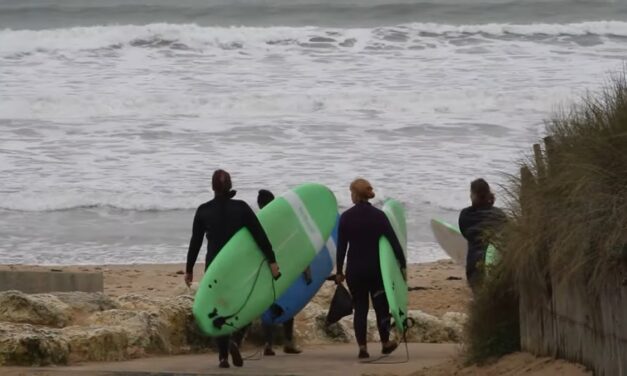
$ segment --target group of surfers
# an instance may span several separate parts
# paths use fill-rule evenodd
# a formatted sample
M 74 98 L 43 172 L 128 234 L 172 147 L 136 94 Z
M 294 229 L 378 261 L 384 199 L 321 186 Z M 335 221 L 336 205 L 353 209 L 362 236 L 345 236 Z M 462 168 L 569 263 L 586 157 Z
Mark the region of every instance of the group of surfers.
M 367 180 L 359 178 L 350 183 L 351 198 L 354 205 L 340 216 L 338 234 L 336 283 L 346 282 L 352 297 L 354 310 L 354 328 L 356 340 L 359 347 L 358 358 L 363 359 L 370 357 L 367 346 L 367 319 L 370 299 L 375 311 L 378 329 L 382 345 L 381 354 L 390 354 L 399 346 L 396 341 L 390 340 L 391 318 L 379 264 L 379 240 L 383 235 L 389 240 L 404 276 L 406 276 L 406 261 L 401 245 L 386 215 L 368 201 L 375 197 L 374 188 Z M 194 279 L 193 270 L 204 238 L 208 239 L 205 271 L 223 247 L 237 231 L 244 227 L 248 229 L 267 261 L 273 277 L 279 278 L 280 269 L 270 242 L 254 212 L 246 202 L 233 199 L 236 193 L 232 188 L 231 174 L 223 170 L 216 170 L 212 177 L 213 199 L 199 206 L 194 216 L 192 234 L 187 256 L 185 282 L 189 287 Z M 475 289 L 481 282 L 482 264 L 488 244 L 484 235 L 496 219 L 505 217 L 502 211 L 494 206 L 494 195 L 485 179 L 477 179 L 471 183 L 471 206 L 461 211 L 459 219 L 459 226 L 463 236 L 468 240 L 466 275 L 471 288 Z M 232 335 L 216 338 L 220 368 L 230 368 L 229 354 L 234 366 L 243 367 L 243 359 L 239 349 L 247 328 L 243 328 Z M 293 335 L 293 318 L 283 324 L 286 341 L 284 353 L 297 354 L 303 351 L 295 345 Z M 264 329 L 266 342 L 263 355 L 270 356 L 275 355 L 273 350 L 272 325 L 265 325 Z M 261 209 L 275 198 L 269 190 L 260 190 L 256 200 Z

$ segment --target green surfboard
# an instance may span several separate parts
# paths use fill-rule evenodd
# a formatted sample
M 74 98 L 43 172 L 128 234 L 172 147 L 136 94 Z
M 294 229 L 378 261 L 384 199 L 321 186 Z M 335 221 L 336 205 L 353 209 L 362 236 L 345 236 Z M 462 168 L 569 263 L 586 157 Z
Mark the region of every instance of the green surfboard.
M 379 251 L 380 263 L 384 286 L 385 291 L 391 315 L 393 316 L 397 329 L 402 333 L 407 329 L 407 319 L 408 289 L 407 284 L 402 275 L 399 263 L 395 256 L 391 245 L 387 238 L 381 237 L 379 244 Z M 407 260 L 407 235 L 405 213 L 402 204 L 395 200 L 391 199 L 384 203 L 383 210 L 389 220 L 402 247 Z
M 258 217 L 273 247 L 281 272 L 281 277 L 275 281 L 272 277 L 267 261 L 248 230 L 244 228 L 237 232 L 222 249 L 208 268 L 199 285 L 192 311 L 201 330 L 208 336 L 221 336 L 229 334 L 243 327 L 262 314 L 300 275 L 324 246 L 331 233 L 335 223 L 338 209 L 335 195 L 325 186 L 317 184 L 305 184 L 287 192 L 274 200 L 258 213 Z

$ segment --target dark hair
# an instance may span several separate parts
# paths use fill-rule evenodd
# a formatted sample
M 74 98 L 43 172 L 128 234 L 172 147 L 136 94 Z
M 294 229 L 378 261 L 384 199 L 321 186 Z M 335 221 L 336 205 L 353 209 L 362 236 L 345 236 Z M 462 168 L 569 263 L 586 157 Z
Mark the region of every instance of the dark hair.
M 473 193 L 475 197 L 473 201 L 473 206 L 480 207 L 493 206 L 495 201 L 495 197 L 491 190 L 489 185 L 485 179 L 480 178 L 471 182 L 471 193 Z
M 217 196 L 224 196 L 230 194 L 232 188 L 232 184 L 230 174 L 222 169 L 218 169 L 213 173 L 212 180 L 212 188 L 216 195 Z
M 262 189 L 258 191 L 258 193 L 257 202 L 260 209 L 262 209 L 273 200 L 274 200 L 275 197 L 272 192 L 268 190 Z

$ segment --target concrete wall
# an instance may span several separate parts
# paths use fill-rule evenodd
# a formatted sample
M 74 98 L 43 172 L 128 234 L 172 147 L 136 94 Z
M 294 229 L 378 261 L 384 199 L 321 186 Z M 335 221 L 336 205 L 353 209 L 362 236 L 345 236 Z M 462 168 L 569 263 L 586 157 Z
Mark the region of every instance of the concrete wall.
M 103 292 L 103 277 L 102 273 L 86 272 L 64 272 L 42 271 L 14 271 L 0 270 L 0 291 L 17 290 L 26 293 L 68 292 L 72 291 L 93 292 Z

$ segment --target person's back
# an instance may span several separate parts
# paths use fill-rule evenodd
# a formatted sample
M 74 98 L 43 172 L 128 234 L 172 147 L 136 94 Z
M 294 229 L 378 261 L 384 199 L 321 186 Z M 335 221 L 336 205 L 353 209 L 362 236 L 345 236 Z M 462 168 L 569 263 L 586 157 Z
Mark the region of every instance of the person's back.
M 384 236 L 388 225 L 386 216 L 381 210 L 366 202 L 362 202 L 343 213 L 340 219 L 340 225 L 343 229 L 342 235 L 346 238 L 341 241 L 347 241 L 350 245 L 347 254 L 347 274 L 366 276 L 377 275 L 380 271 L 380 267 L 379 250 L 378 246 L 381 236 Z
M 208 244 L 207 247 L 207 266 L 224 246 L 238 231 L 244 227 L 248 228 L 256 239 L 261 239 L 262 246 L 266 243 L 264 237 L 257 236 L 254 232 L 258 230 L 253 222 L 254 213 L 245 201 L 235 200 L 227 196 L 225 197 L 217 197 L 201 205 L 198 209 L 196 214 L 198 221 L 195 225 L 201 227 L 193 230 L 206 234 Z
M 478 266 L 485 261 L 485 253 L 489 245 L 501 228 L 503 224 L 507 219 L 505 213 L 500 209 L 494 206 L 495 198 L 487 182 L 482 179 L 477 179 L 471 183 L 471 197 L 472 205 L 462 210 L 459 217 L 459 227 L 462 234 L 468 243 L 468 251 L 466 259 L 466 273 L 468 282 L 473 289 L 477 287 L 481 280 L 481 273 L 478 273 Z
M 396 257 L 404 274 L 406 262 L 402 248 L 394 231 L 389 221 L 384 213 L 370 204 L 368 200 L 376 197 L 371 185 L 366 179 L 357 179 L 350 184 L 351 197 L 355 206 L 343 213 L 339 221 L 337 256 L 337 267 L 336 282 L 340 283 L 346 280 L 353 299 L 354 311 L 354 326 L 356 339 L 359 347 L 358 357 L 363 359 L 369 357 L 367 349 L 367 317 L 369 309 L 369 300 L 371 300 L 377 317 L 377 325 L 382 344 L 382 354 L 389 354 L 397 348 L 397 342 L 389 340 L 391 317 L 384 288 L 380 269 L 379 252 L 379 240 L 384 235 L 390 242 Z M 347 254 L 346 276 L 344 278 L 344 259 Z
M 186 284 L 190 286 L 193 280 L 193 271 L 205 234 L 208 240 L 205 270 L 206 270 L 227 242 L 241 229 L 245 227 L 249 230 L 252 236 L 267 260 L 269 267 L 274 278 L 278 278 L 280 273 L 271 244 L 260 223 L 253 211 L 245 202 L 233 199 L 235 192 L 231 190 L 232 186 L 230 175 L 225 171 L 216 169 L 212 178 L 212 188 L 215 194 L 214 199 L 199 206 L 194 217 L 192 235 L 188 249 L 185 279 Z M 219 353 L 219 367 L 224 368 L 229 368 L 228 357 L 229 351 L 232 357 L 234 365 L 241 367 L 243 362 L 238 346 L 239 340 L 231 341 L 229 336 L 217 337 Z M 241 330 L 236 333 L 236 337 L 242 338 L 245 330 Z
M 461 232 L 468 242 L 469 248 L 469 255 L 479 252 L 484 252 L 489 245 L 490 233 L 495 232 L 505 219 L 505 215 L 503 211 L 495 206 L 479 207 L 469 206 L 460 212 L 459 224 Z

